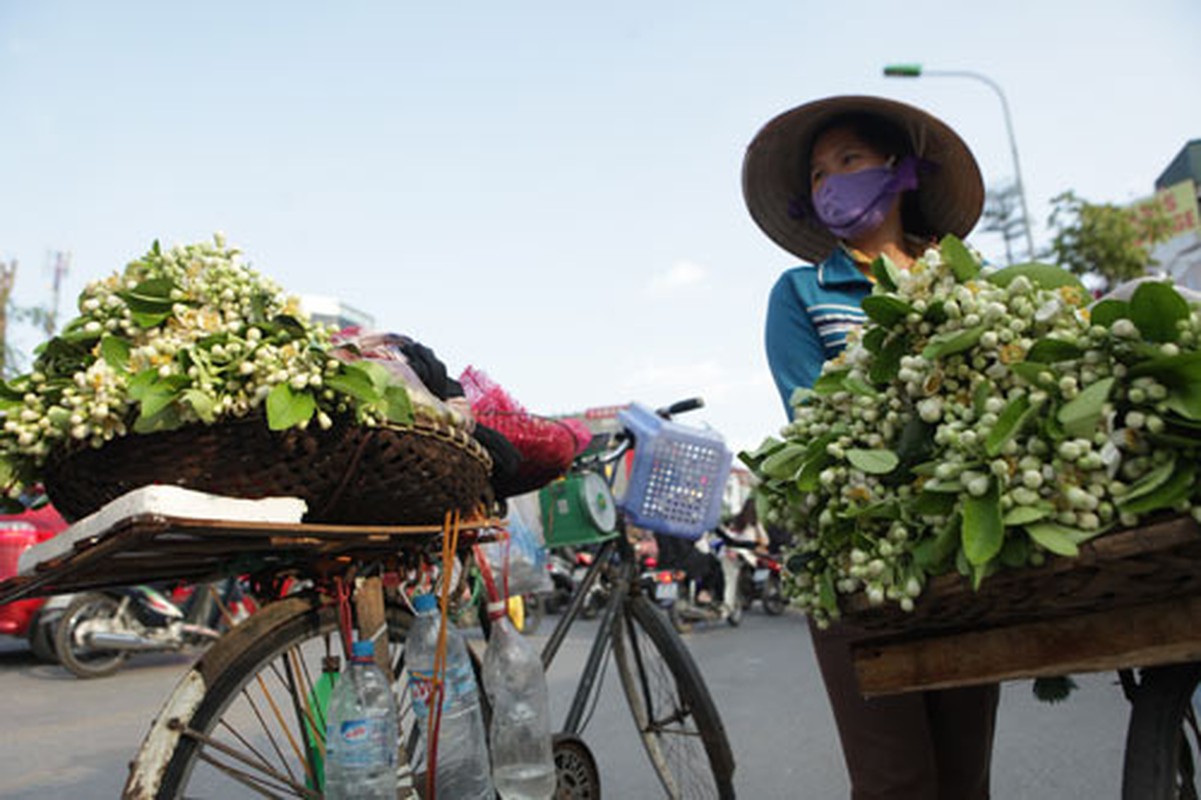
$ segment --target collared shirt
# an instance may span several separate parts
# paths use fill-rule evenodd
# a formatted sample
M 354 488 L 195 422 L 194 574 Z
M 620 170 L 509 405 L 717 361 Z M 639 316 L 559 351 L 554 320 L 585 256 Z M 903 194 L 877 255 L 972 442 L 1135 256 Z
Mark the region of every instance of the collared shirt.
M 796 388 L 813 386 L 826 361 L 837 356 L 845 347 L 848 332 L 863 325 L 866 319 L 860 303 L 872 291 L 872 282 L 845 248 L 838 246 L 828 258 L 816 265 L 801 265 L 783 272 L 769 295 L 765 335 L 768 363 L 789 420 L 793 413 L 789 401 Z

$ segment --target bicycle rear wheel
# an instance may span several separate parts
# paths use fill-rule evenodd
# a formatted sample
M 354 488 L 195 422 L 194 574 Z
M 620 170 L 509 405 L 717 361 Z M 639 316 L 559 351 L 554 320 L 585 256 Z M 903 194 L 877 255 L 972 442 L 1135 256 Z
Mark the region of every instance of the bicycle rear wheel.
M 326 659 L 341 654 L 335 607 L 310 596 L 291 597 L 265 607 L 216 643 L 185 676 L 161 710 L 131 767 L 125 798 L 223 797 L 320 797 L 326 704 L 331 686 L 322 669 Z M 405 755 L 414 747 L 414 717 L 404 687 L 403 641 L 411 618 L 405 611 L 388 607 L 389 656 L 400 706 L 400 730 L 410 732 L 398 763 L 398 789 L 415 785 Z
M 1198 710 L 1195 699 L 1201 680 L 1201 662 L 1144 669 L 1134 695 L 1125 751 L 1122 797 L 1126 800 L 1198 800 L 1197 768 L 1201 755 L 1201 730 L 1198 726 Z
M 613 641 L 613 652 L 623 688 L 647 753 L 670 799 L 733 798 L 734 760 L 723 724 L 692 656 L 662 612 L 646 597 L 637 594 L 623 604 L 623 614 L 616 620 Z

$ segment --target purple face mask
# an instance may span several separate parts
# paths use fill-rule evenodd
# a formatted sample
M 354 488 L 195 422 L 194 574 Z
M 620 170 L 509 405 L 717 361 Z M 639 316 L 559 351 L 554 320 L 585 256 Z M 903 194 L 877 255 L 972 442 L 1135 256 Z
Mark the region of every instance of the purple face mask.
M 843 239 L 855 239 L 878 228 L 884 220 L 895 198 L 900 192 L 917 188 L 918 159 L 908 155 L 894 168 L 888 166 L 865 169 L 851 173 L 830 175 L 824 179 L 821 186 L 811 197 L 818 219 L 836 236 Z

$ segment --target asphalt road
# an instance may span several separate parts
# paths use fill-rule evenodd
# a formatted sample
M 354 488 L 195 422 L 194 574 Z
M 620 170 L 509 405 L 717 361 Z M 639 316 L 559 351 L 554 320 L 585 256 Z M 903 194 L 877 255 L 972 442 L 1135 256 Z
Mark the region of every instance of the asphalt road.
M 5 730 L 0 755 L 0 797 L 22 800 L 118 798 L 127 766 L 156 710 L 191 661 L 186 655 L 139 655 L 111 678 L 80 681 L 58 666 L 38 664 L 20 641 L 0 639 L 0 699 Z M 727 727 L 737 760 L 736 785 L 740 798 L 846 798 L 848 787 L 832 723 L 802 618 L 791 614 L 771 619 L 755 609 L 737 630 L 721 624 L 699 628 L 685 637 L 706 678 Z M 993 796 L 1000 799 L 1118 798 L 1127 708 L 1112 674 L 1076 677 L 1081 688 L 1064 704 L 1052 706 L 1033 699 L 1028 680 L 1005 685 L 1002 696 L 994 761 Z M 605 798 L 654 798 L 662 795 L 634 735 L 615 670 L 610 669 L 585 737 L 600 764 Z M 582 622 L 569 638 L 550 676 L 556 721 L 565 717 L 572 682 L 586 655 L 594 624 Z

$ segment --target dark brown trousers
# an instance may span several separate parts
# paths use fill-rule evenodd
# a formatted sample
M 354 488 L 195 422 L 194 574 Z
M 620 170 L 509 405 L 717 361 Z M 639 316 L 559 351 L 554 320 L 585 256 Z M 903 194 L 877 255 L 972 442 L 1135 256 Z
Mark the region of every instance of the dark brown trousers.
M 858 691 L 849 645 L 854 633 L 836 625 L 824 632 L 810 624 L 814 648 L 834 714 L 850 779 L 852 800 L 987 800 L 990 795 L 990 768 L 999 686 L 995 684 L 967 688 L 918 692 L 864 699 Z

